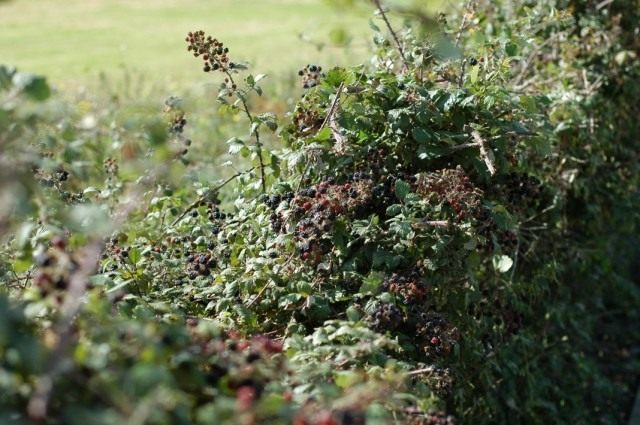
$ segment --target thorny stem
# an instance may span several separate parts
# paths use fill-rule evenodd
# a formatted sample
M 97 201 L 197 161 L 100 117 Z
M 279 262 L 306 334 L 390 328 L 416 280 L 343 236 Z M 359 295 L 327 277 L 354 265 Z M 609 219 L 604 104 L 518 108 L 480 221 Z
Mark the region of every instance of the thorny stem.
M 257 154 L 259 159 L 261 178 L 262 191 L 265 193 L 266 189 L 265 168 L 264 163 L 262 156 L 262 144 L 260 138 L 259 129 L 256 127 L 253 131 L 256 141 Z M 241 102 L 243 107 L 243 111 L 252 125 L 255 123 L 254 118 L 250 111 L 245 99 L 244 96 L 236 94 L 236 95 Z M 237 85 L 236 84 L 233 78 L 231 73 L 227 70 L 225 70 L 225 73 L 228 77 L 233 87 Z
M 218 191 L 235 179 L 240 176 L 247 173 L 253 171 L 254 167 L 237 173 L 230 177 L 207 193 L 200 196 L 187 207 L 171 224 L 171 226 L 174 226 L 181 220 L 190 212 L 194 209 L 198 207 L 206 198 L 210 193 L 214 193 Z
M 469 0 L 465 6 L 465 12 L 462 19 L 461 24 L 458 31 L 456 35 L 455 44 L 456 49 L 459 45 L 460 40 L 463 32 L 466 27 L 468 15 L 469 15 L 472 2 L 472 0 Z M 459 87 L 462 87 L 464 82 L 464 77 L 466 69 L 466 64 L 467 62 L 463 54 L 462 62 L 462 66 L 459 81 Z
M 342 92 L 344 87 L 344 81 L 339 86 L 336 93 L 335 97 L 327 113 L 327 114 L 318 131 L 322 130 L 331 120 L 333 116 L 337 110 L 337 106 Z M 308 161 L 304 169 L 297 187 L 296 191 L 299 191 L 304 181 L 306 174 L 307 173 L 311 163 L 312 162 Z
M 481 157 L 485 163 L 490 174 L 493 176 L 496 172 L 495 166 L 494 166 L 492 157 L 493 155 L 489 148 L 487 147 L 485 142 L 478 131 L 472 131 L 472 135 L 479 147 Z
M 381 16 L 393 38 L 402 60 L 404 69 L 408 69 L 408 62 L 406 58 L 404 50 L 402 46 L 396 33 L 392 27 L 385 13 L 380 0 L 372 0 L 379 12 Z

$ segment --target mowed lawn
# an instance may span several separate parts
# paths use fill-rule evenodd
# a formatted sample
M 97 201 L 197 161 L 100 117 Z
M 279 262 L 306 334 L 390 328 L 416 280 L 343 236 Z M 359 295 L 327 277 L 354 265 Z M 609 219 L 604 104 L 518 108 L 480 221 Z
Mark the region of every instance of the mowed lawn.
M 20 70 L 44 74 L 52 81 L 63 86 L 95 81 L 100 72 L 116 78 L 124 69 L 158 82 L 181 86 L 190 84 L 202 78 L 200 62 L 187 53 L 184 38 L 188 31 L 202 29 L 224 41 L 231 50 L 232 60 L 251 61 L 253 73 L 270 73 L 275 78 L 290 76 L 307 63 L 319 63 L 326 66 L 355 64 L 367 60 L 366 45 L 370 37 L 366 13 L 333 9 L 320 0 L 11 0 L 0 3 L 0 64 L 16 65 Z M 316 41 L 329 42 L 329 32 L 345 28 L 353 38 L 352 47 L 340 48 L 329 45 L 320 51 L 312 44 L 301 40 L 300 33 Z

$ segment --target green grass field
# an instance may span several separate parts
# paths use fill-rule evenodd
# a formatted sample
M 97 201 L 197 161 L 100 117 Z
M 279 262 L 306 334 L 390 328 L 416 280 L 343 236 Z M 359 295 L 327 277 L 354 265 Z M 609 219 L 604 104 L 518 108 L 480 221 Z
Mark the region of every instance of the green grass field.
M 201 79 L 200 64 L 187 53 L 184 37 L 189 30 L 202 29 L 224 41 L 230 48 L 234 59 L 251 61 L 253 72 L 266 72 L 277 78 L 290 75 L 306 63 L 313 62 L 325 65 L 352 64 L 366 60 L 365 47 L 368 41 L 367 16 L 331 8 L 319 0 L 35 0 L 11 0 L 0 3 L 0 62 L 16 66 L 22 70 L 46 75 L 54 83 L 64 87 L 95 81 L 100 72 L 116 78 L 125 69 L 159 83 L 180 87 Z M 299 39 L 302 33 L 314 40 L 328 42 L 330 32 L 341 28 L 346 29 L 353 40 L 350 48 L 326 47 L 320 51 L 313 44 Z

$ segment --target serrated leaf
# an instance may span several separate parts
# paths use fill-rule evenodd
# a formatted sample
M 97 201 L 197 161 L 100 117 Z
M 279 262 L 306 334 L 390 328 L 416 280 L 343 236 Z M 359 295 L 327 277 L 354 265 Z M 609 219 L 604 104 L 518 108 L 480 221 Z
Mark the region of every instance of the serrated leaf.
M 396 180 L 395 189 L 395 193 L 397 197 L 400 201 L 404 201 L 407 195 L 411 192 L 411 188 L 410 185 L 402 180 Z
M 382 273 L 372 272 L 364 279 L 362 284 L 359 289 L 359 294 L 366 295 L 373 294 L 377 293 L 380 286 L 383 280 Z M 376 262 L 380 264 L 384 264 L 384 258 L 387 254 L 381 251 L 377 251 L 374 254 L 374 263 Z M 375 257 L 378 256 L 378 258 Z
M 412 135 L 414 140 L 419 143 L 425 143 L 431 140 L 431 136 L 429 132 L 423 128 L 421 127 L 415 127 L 412 131 Z
M 398 204 L 394 204 L 387 207 L 386 211 L 386 215 L 389 217 L 394 217 L 401 213 L 402 211 L 402 206 Z

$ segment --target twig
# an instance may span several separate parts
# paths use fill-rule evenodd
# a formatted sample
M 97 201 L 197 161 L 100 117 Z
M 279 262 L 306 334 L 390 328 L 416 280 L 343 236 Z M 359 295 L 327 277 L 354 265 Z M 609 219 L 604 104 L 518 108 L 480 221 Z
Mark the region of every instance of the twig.
M 266 193 L 266 186 L 265 169 L 264 162 L 262 156 L 262 143 L 261 143 L 259 130 L 256 126 L 256 128 L 252 130 L 256 140 L 256 144 L 257 152 L 259 160 L 261 176 L 261 182 L 263 193 Z M 255 122 L 253 115 L 251 113 L 244 97 L 244 95 L 240 95 L 236 92 L 236 96 L 241 102 L 243 107 L 243 111 L 249 120 L 252 127 Z M 221 68 L 225 69 L 225 73 L 233 87 L 237 86 L 230 71 L 221 63 L 216 59 Z
M 539 212 L 531 216 L 520 223 L 519 222 L 519 226 L 523 224 L 528 223 L 543 215 L 552 210 L 557 206 L 559 200 L 557 195 L 553 201 L 551 205 L 548 206 Z
M 605 0 L 596 5 L 596 9 L 599 10 L 611 4 L 615 0 Z
M 258 301 L 262 296 L 265 292 L 268 287 L 270 286 L 272 281 L 268 281 L 264 286 L 258 293 L 255 298 L 254 298 L 245 306 L 250 307 Z
M 414 226 L 419 227 L 425 228 L 428 227 L 447 228 L 452 226 L 454 225 L 450 222 L 446 220 L 425 220 L 418 223 L 415 223 Z
M 455 45 L 456 49 L 459 45 L 459 41 L 460 43 L 461 36 L 467 24 L 468 14 L 469 16 L 469 10 L 471 7 L 472 0 L 468 0 L 466 4 L 464 10 L 465 8 L 465 12 L 462 19 L 461 24 L 455 38 Z
M 331 118 L 335 113 L 337 109 L 337 105 L 344 87 L 344 82 L 341 82 L 336 92 L 336 94 L 332 103 L 325 118 L 322 123 L 319 129 L 319 131 L 323 129 L 331 119 Z
M 337 110 L 337 106 L 342 92 L 344 87 L 344 82 L 341 82 L 338 88 L 332 104 L 331 104 L 326 116 L 318 130 L 318 132 L 322 130 L 325 126 L 333 120 L 333 116 Z M 296 191 L 300 190 L 310 166 L 311 162 L 312 161 L 308 161 L 301 175 L 300 180 L 297 186 Z M 337 136 L 332 127 L 332 132 L 335 138 Z M 339 137 L 343 136 L 338 132 Z M 335 141 L 338 142 L 338 140 Z
M 529 70 L 530 64 L 543 48 L 552 43 L 560 36 L 563 35 L 563 32 L 559 32 L 552 35 L 548 38 L 542 43 L 534 48 L 525 61 L 522 65 L 521 70 L 519 74 L 515 79 L 513 83 L 514 86 L 519 86 Z
M 519 256 L 520 244 L 521 246 L 520 234 L 519 229 L 517 229 L 516 238 L 516 246 L 514 256 L 513 263 L 510 275 L 510 283 L 514 283 L 513 282 L 518 264 Z
M 67 348 L 71 342 L 74 331 L 72 326 L 76 316 L 81 307 L 88 279 L 96 270 L 98 265 L 103 246 L 103 241 L 97 240 L 86 246 L 80 253 L 78 260 L 78 268 L 70 277 L 68 289 L 64 303 L 61 308 L 62 316 L 56 327 L 59 338 L 46 367 L 46 372 L 38 378 L 35 387 L 35 391 L 28 403 L 27 412 L 32 419 L 44 419 L 47 414 L 47 408 L 50 397 L 54 379 L 64 358 Z
M 404 69 L 408 69 L 408 62 L 405 55 L 404 50 L 395 31 L 393 29 L 385 13 L 380 0 L 372 0 L 379 12 L 394 40 L 397 48 L 402 60 Z
M 462 19 L 461 24 L 455 38 L 455 47 L 458 48 L 462 33 L 466 27 L 468 18 L 470 11 L 472 0 L 469 0 L 465 6 L 465 12 Z M 464 77 L 466 70 L 466 66 L 467 62 L 463 53 L 462 58 L 462 64 L 460 76 L 458 83 L 458 87 L 462 87 L 464 82 Z
M 472 135 L 478 144 L 480 149 L 480 154 L 482 158 L 486 165 L 489 172 L 492 176 L 496 173 L 495 167 L 492 158 L 493 154 L 491 150 L 487 148 L 486 144 L 477 130 L 472 131 Z
M 409 376 L 413 376 L 425 374 L 430 374 L 436 371 L 435 367 L 431 366 L 423 368 L 411 371 L 406 374 Z
M 225 180 L 225 181 L 199 197 L 188 206 L 171 224 L 171 226 L 174 226 L 187 215 L 191 211 L 199 206 L 201 202 L 205 200 L 212 192 L 214 193 L 218 191 L 232 181 L 238 177 L 244 174 L 251 172 L 255 167 L 250 168 L 250 169 L 239 172 Z

